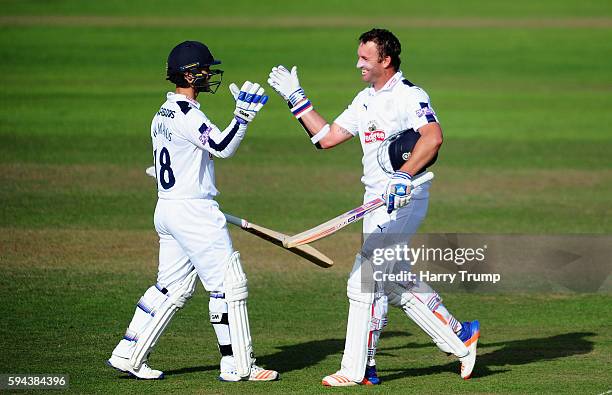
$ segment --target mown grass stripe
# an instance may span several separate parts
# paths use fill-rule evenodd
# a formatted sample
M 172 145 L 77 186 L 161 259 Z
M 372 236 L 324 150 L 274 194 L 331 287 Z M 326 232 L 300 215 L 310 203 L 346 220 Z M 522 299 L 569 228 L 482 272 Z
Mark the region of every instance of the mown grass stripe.
M 455 28 L 470 29 L 493 28 L 517 28 L 540 29 L 560 28 L 569 29 L 612 29 L 612 17 L 556 17 L 534 18 L 504 18 L 470 17 L 437 18 L 407 17 L 396 17 L 386 16 L 376 18 L 376 25 L 398 28 Z M 201 17 L 161 17 L 147 16 L 139 17 L 117 16 L 99 16 L 79 15 L 75 16 L 61 15 L 21 15 L 17 16 L 0 16 L 0 26 L 77 26 L 100 27 L 202 27 L 203 22 Z M 352 27 L 361 28 L 373 24 L 370 17 L 313 16 L 302 16 L 288 15 L 273 17 L 224 16 L 206 19 L 205 27 L 241 27 L 264 28 L 343 28 Z

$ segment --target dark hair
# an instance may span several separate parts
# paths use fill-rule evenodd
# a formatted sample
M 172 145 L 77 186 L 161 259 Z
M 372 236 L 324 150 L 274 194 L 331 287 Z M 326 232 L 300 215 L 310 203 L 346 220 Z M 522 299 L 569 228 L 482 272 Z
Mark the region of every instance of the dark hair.
M 381 61 L 387 56 L 391 56 L 391 65 L 396 71 L 400 68 L 401 61 L 399 56 L 401 52 L 401 44 L 395 35 L 386 29 L 381 29 L 376 28 L 364 33 L 359 38 L 359 40 L 363 45 L 370 41 L 376 44 L 379 56 L 379 61 Z
M 173 74 L 169 74 L 167 77 L 167 81 L 168 80 L 175 84 L 177 87 L 186 88 L 190 87 L 190 85 L 186 80 L 184 77 L 184 74 L 174 73 Z

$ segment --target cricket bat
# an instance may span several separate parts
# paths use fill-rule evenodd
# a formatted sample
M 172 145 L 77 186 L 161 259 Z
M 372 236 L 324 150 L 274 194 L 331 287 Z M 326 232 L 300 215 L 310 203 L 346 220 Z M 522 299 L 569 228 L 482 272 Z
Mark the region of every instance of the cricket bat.
M 228 214 L 224 214 L 228 223 L 238 226 L 242 229 L 276 245 L 286 249 L 291 252 L 323 268 L 328 268 L 333 265 L 333 261 L 328 257 L 313 247 L 312 246 L 304 245 L 290 248 L 284 247 L 283 243 L 289 236 L 279 232 L 251 223 L 244 219 Z
M 283 245 L 287 248 L 292 248 L 313 242 L 322 238 L 326 237 L 351 224 L 357 222 L 370 212 L 384 205 L 385 201 L 381 196 L 368 202 L 358 207 L 336 217 L 324 223 L 288 238 L 284 240 Z M 433 179 L 435 174 L 428 172 L 414 179 L 412 183 L 413 188 L 418 186 Z
M 291 252 L 323 268 L 330 268 L 333 264 L 333 260 L 328 257 L 313 247 L 305 245 L 291 248 L 284 247 L 284 240 L 288 238 L 289 236 L 279 232 L 251 223 L 244 219 L 228 214 L 224 214 L 227 222 L 231 223 L 252 234 L 276 245 L 286 249 Z M 156 176 L 154 167 L 150 167 L 145 170 L 145 173 L 149 176 L 155 178 Z

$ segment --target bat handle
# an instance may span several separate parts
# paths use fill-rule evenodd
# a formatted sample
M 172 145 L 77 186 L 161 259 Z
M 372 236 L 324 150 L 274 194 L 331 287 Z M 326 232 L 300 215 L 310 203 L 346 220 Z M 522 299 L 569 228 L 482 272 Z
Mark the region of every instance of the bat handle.
M 416 187 L 425 183 L 433 179 L 434 177 L 434 173 L 429 171 L 422 175 L 416 178 L 412 181 L 412 187 Z
M 224 213 L 227 222 L 233 224 L 242 228 L 246 228 L 248 223 L 247 221 L 238 217 L 236 217 L 230 214 Z

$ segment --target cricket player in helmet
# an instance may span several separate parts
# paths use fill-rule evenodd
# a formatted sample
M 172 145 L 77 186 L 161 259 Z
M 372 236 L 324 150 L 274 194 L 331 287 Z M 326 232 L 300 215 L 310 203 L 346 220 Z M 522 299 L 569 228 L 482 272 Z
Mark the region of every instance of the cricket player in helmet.
M 442 131 L 427 93 L 404 77 L 400 67 L 401 43 L 390 31 L 382 29 L 373 29 L 360 35 L 357 53 L 358 58 L 356 66 L 361 71 L 361 79 L 369 85 L 358 94 L 347 108 L 331 125 L 316 111 L 300 85 L 296 66 L 288 69 L 281 65 L 272 68 L 268 81 L 271 87 L 287 101 L 291 111 L 308 134 L 311 141 L 318 149 L 330 149 L 354 137 L 359 138 L 363 151 L 363 183 L 365 187 L 364 203 L 382 196 L 387 204 L 364 217 L 363 232 L 365 238 L 363 250 L 379 235 L 391 240 L 395 237 L 397 245 L 407 245 L 426 215 L 431 180 L 412 189 L 412 181 L 423 174 L 427 166 L 433 164 L 442 143 Z M 356 257 L 347 285 L 349 312 L 345 347 L 340 371 L 325 377 L 322 382 L 325 386 L 348 386 L 360 384 L 379 384 L 375 361 L 376 344 L 387 319 L 387 304 L 402 308 L 409 318 L 425 331 L 442 351 L 455 355 L 461 362 L 460 376 L 465 379 L 470 378 L 476 359 L 476 347 L 480 332 L 478 321 L 460 322 L 447 310 L 438 294 L 422 281 L 385 281 L 383 285 L 373 279 L 373 266 L 360 252 Z M 391 142 L 390 136 L 399 137 Z
M 263 88 L 257 83 L 245 82 L 240 89 L 233 83 L 229 88 L 236 102 L 230 123 L 221 131 L 200 109 L 200 104 L 196 99 L 200 93 L 215 93 L 220 85 L 223 72 L 212 67 L 222 63 L 213 57 L 207 46 L 197 41 L 185 41 L 171 50 L 167 64 L 167 79 L 175 85 L 175 92 L 168 92 L 165 101 L 156 112 L 151 125 L 152 150 L 158 191 L 158 200 L 154 216 L 154 221 L 160 244 L 157 281 L 140 298 L 133 317 L 123 338 L 114 349 L 106 364 L 141 379 L 162 379 L 164 373 L 149 367 L 147 360 L 159 338 L 176 312 L 185 305 L 194 292 L 198 278 L 210 296 L 209 303 L 210 321 L 214 327 L 220 353 L 220 379 L 224 381 L 269 381 L 279 378 L 276 371 L 263 369 L 255 365 L 246 304 L 248 295 L 247 280 L 241 265 L 239 252 L 234 251 L 224 216 L 214 198 L 219 193 L 216 188 L 213 158 L 227 158 L 233 155 L 244 137 L 249 124 L 267 101 Z

